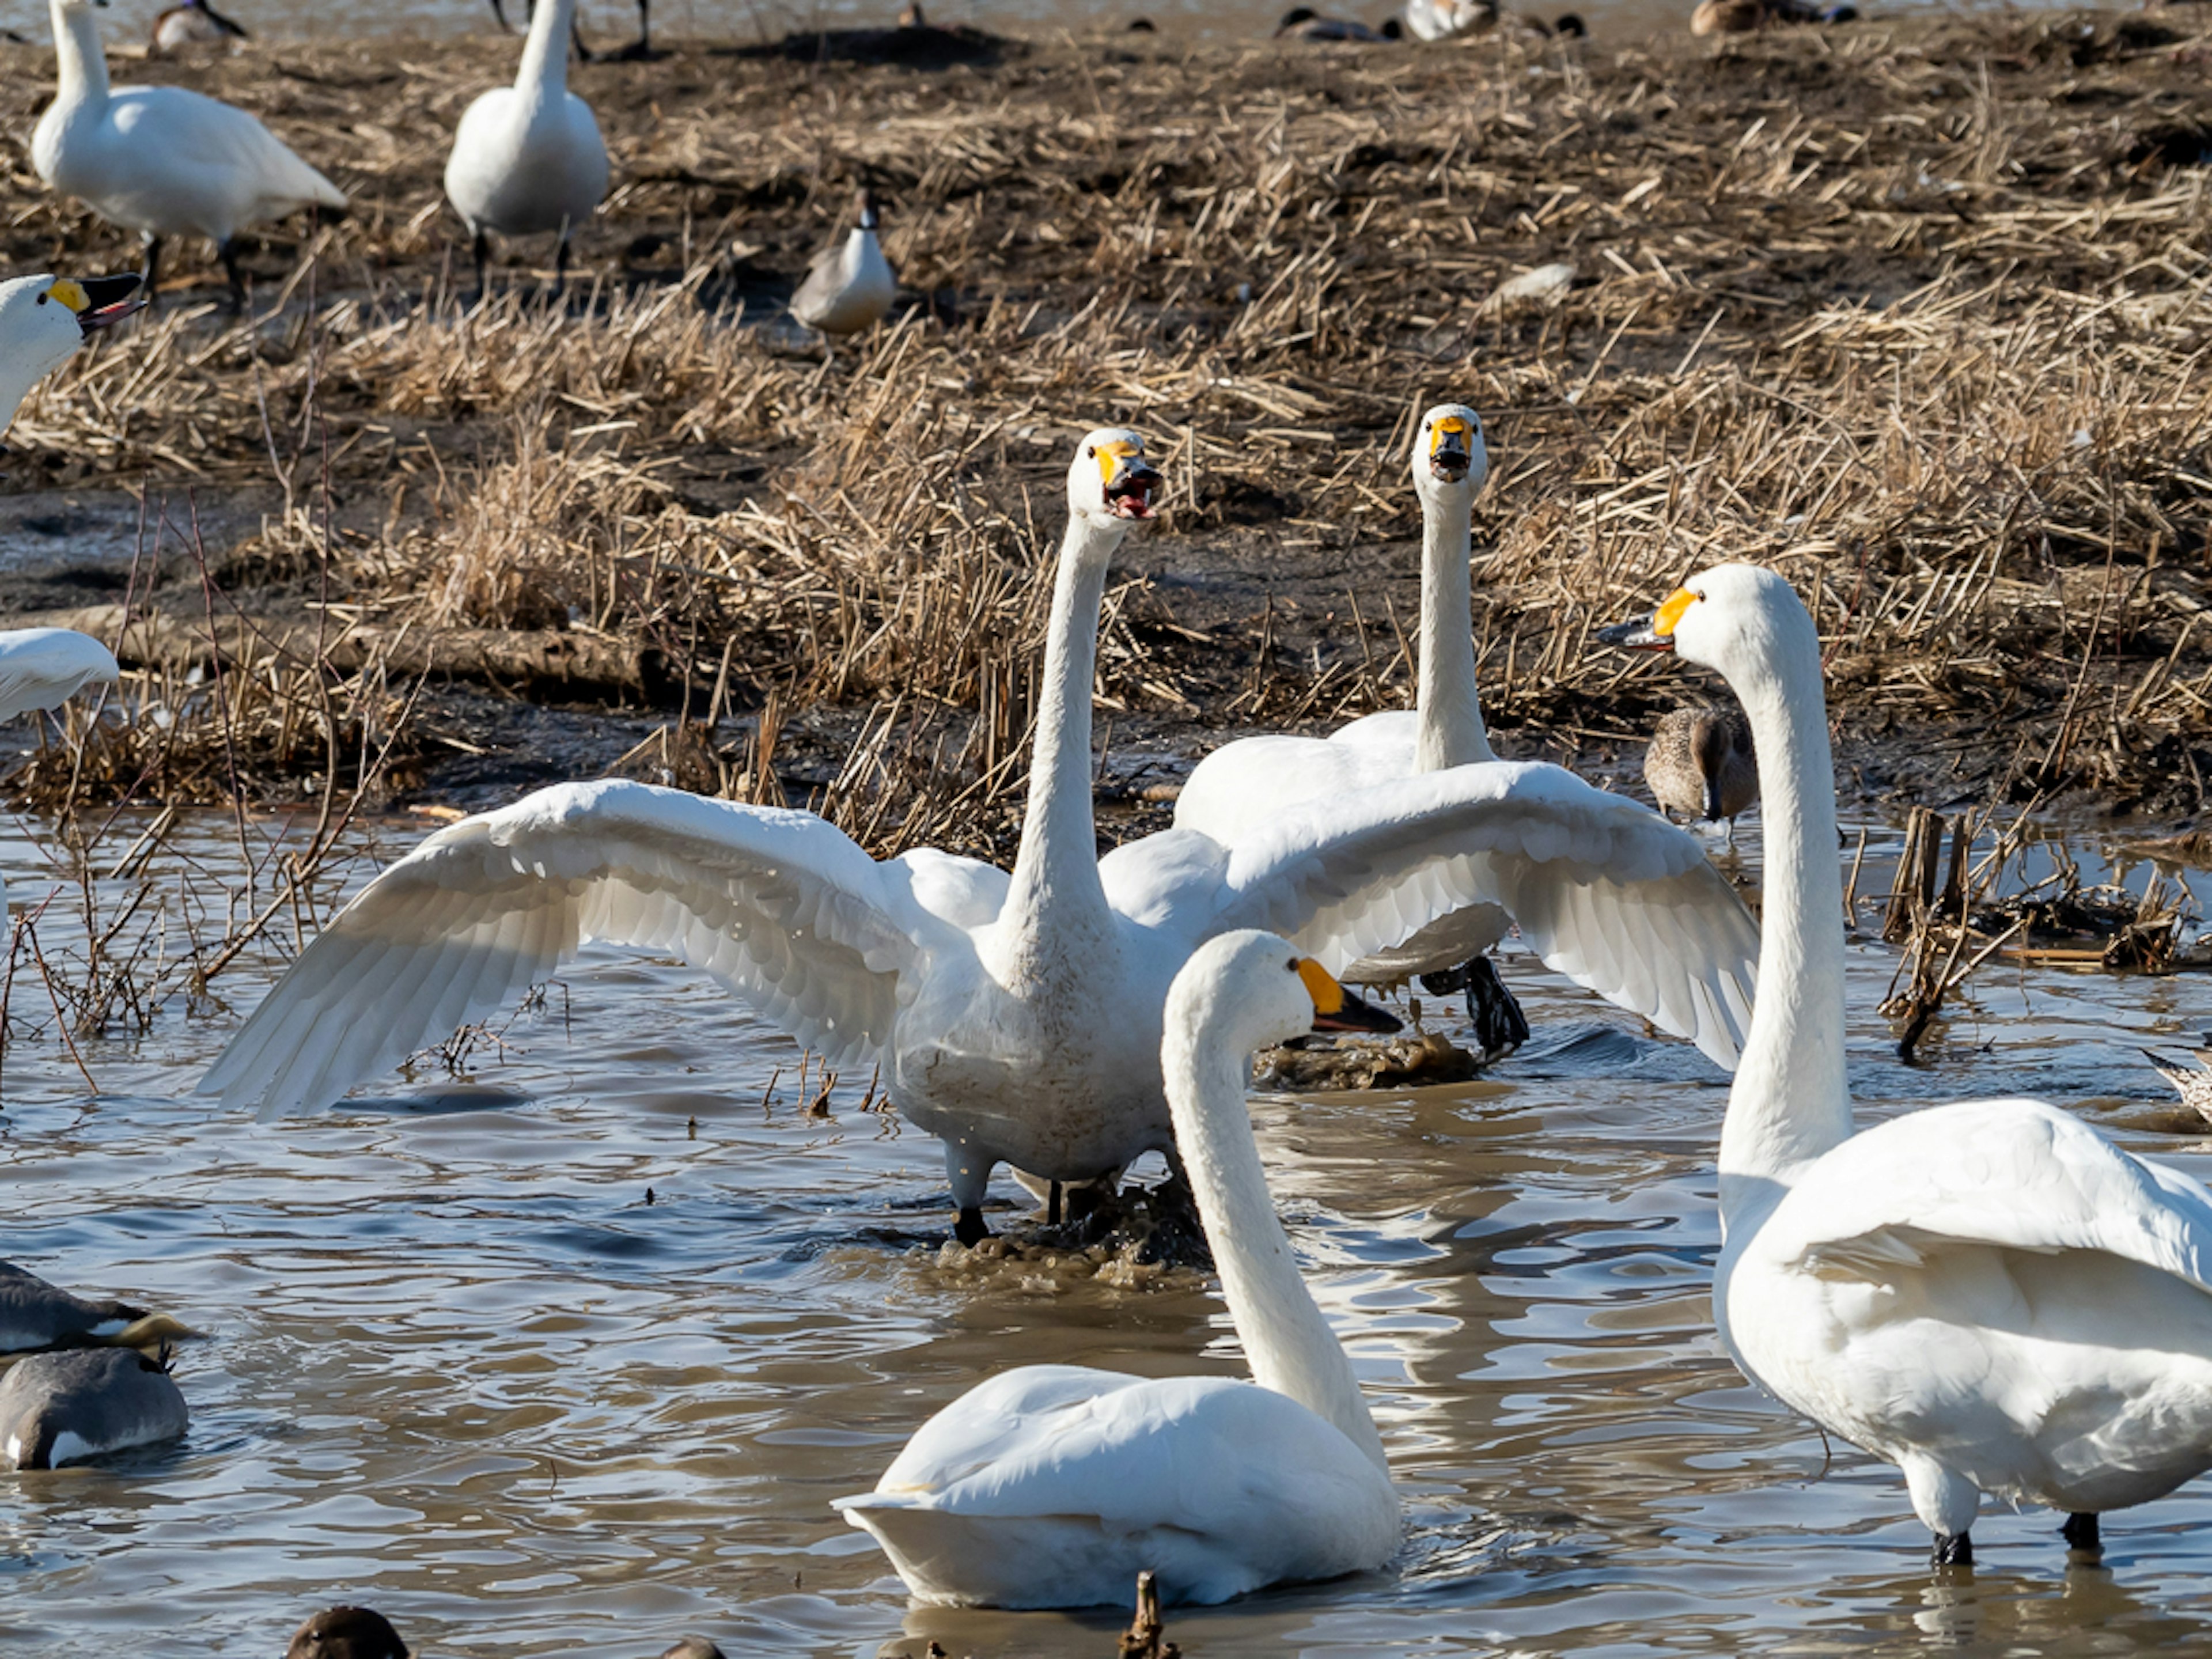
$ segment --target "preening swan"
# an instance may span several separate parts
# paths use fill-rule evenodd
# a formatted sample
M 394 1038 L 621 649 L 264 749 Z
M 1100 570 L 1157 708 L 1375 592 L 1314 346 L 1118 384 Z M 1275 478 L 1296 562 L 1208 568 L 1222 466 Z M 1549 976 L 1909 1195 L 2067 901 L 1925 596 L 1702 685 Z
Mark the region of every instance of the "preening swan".
M 1672 710 L 1661 720 L 1648 746 L 1643 769 L 1644 780 L 1662 812 L 1692 821 L 1726 822 L 1732 840 L 1735 819 L 1756 802 L 1759 787 L 1757 764 L 1749 726 L 1738 708 L 1694 708 Z
M 1901 1468 L 1939 1563 L 1970 1561 L 1969 1534 L 1982 1491 L 2066 1510 L 2069 1541 L 2094 1547 L 2099 1512 L 2151 1500 L 2212 1466 L 2212 1194 L 2191 1178 L 2127 1154 L 2069 1114 L 2031 1099 L 1972 1101 L 1917 1111 L 1855 1133 L 1844 1057 L 1844 944 L 1834 791 L 1817 633 L 1802 605 L 1779 575 L 1747 565 L 1720 565 L 1693 578 L 1648 617 L 1605 631 L 1607 642 L 1669 650 L 1719 672 L 1739 697 L 1756 740 L 1767 855 L 1758 1000 L 1728 1107 L 1718 1158 L 1723 1242 L 1713 1298 L 1722 1338 L 1745 1373 L 1786 1405 Z
M 162 238 L 196 234 L 216 244 L 237 305 L 244 297 L 234 240 L 237 233 L 313 206 L 343 210 L 344 195 L 245 111 L 184 88 L 132 86 L 111 92 L 97 23 L 84 0 L 50 0 L 58 64 L 58 94 L 33 131 L 30 154 L 38 175 L 51 189 L 83 200 L 103 219 L 140 233 L 147 239 L 146 293 L 154 298 Z
M 187 1431 L 189 1415 L 184 1397 L 164 1364 L 128 1347 L 100 1347 L 33 1355 L 15 1363 L 0 1379 L 0 1449 L 18 1470 L 52 1469 L 125 1449 L 176 1437 Z
M 1480 705 L 1470 622 L 1470 510 L 1490 467 L 1480 416 L 1466 405 L 1442 404 L 1428 410 L 1413 438 L 1409 466 L 1425 520 L 1416 708 L 1364 716 L 1324 738 L 1276 734 L 1234 741 L 1208 754 L 1192 772 L 1176 805 L 1175 823 L 1231 843 L 1251 834 L 1294 803 L 1323 812 L 1380 785 L 1456 768 L 1501 765 L 1489 741 Z M 1389 984 L 1421 973 L 1432 990 L 1463 982 L 1478 1040 L 1487 1054 L 1504 1053 L 1528 1036 L 1527 1022 L 1484 955 L 1512 926 L 1506 908 L 1487 902 L 1456 909 L 1390 948 L 1344 968 L 1344 978 L 1357 984 Z M 1756 927 L 1727 883 L 1714 873 L 1698 924 L 1705 963 L 1749 965 L 1756 955 Z M 1601 981 L 1581 981 L 1632 1010 L 1650 1016 L 1655 980 L 1707 969 L 1640 955 L 1623 940 Z M 1559 884 L 1531 896 L 1548 908 L 1577 902 L 1570 889 L 1588 877 L 1562 866 L 1554 872 Z M 1733 1064 L 1733 1042 L 1707 1046 L 1723 1066 Z M 1611 811 L 1613 798 L 1589 790 L 1591 811 Z M 1675 1035 L 1696 1036 L 1698 1028 L 1659 1020 Z M 1623 890 L 1619 902 L 1636 903 L 1633 890 Z
M 149 56 L 171 56 L 198 46 L 227 46 L 230 40 L 250 38 L 246 28 L 216 10 L 204 0 L 182 0 L 181 3 L 166 9 L 156 16 L 150 36 Z
M 880 1542 L 914 1596 L 923 1603 L 1024 1607 L 1090 1606 L 1121 1599 L 1138 1571 L 1153 1571 L 1165 1601 L 1210 1604 L 1276 1583 L 1325 1578 L 1382 1565 L 1398 1547 L 1401 1522 L 1382 1447 L 1349 1361 L 1305 1286 L 1273 1208 L 1244 1099 L 1250 1053 L 1317 1028 L 1392 1029 L 1397 1023 L 1347 998 L 1322 968 L 1280 938 L 1258 931 L 1228 933 L 1200 945 L 1176 975 L 1166 996 L 1163 1068 L 1176 1134 L 1253 1382 L 1191 1377 L 1152 1380 L 1071 1365 L 1025 1366 L 985 1382 L 936 1414 L 913 1437 L 872 1492 L 835 1505 Z
M 1164 999 L 1176 969 L 1209 937 L 1255 925 L 1294 936 L 1309 953 L 1340 963 L 1406 937 L 1437 914 L 1480 898 L 1504 898 L 1545 959 L 1583 983 L 1613 988 L 1633 977 L 1656 1018 L 1728 1055 L 1748 1012 L 1750 957 L 1714 941 L 1714 873 L 1694 840 L 1639 804 L 1596 792 L 1555 768 L 1500 766 L 1440 772 L 1316 807 L 1290 807 L 1233 845 L 1175 829 L 1097 855 L 1090 719 L 1100 607 L 1110 557 L 1133 522 L 1152 517 L 1159 478 L 1133 431 L 1090 433 L 1075 452 L 1039 694 L 1024 825 L 1012 873 L 925 848 L 879 864 L 822 818 L 620 781 L 554 787 L 439 831 L 369 884 L 318 937 L 238 1032 L 199 1087 L 270 1111 L 322 1103 L 549 975 L 588 938 L 672 951 L 717 978 L 787 1033 L 849 1071 L 878 1068 L 890 1099 L 913 1123 L 943 1139 L 963 1240 L 983 1236 L 981 1205 L 1000 1162 L 1048 1181 L 1086 1182 L 1173 1144 L 1158 1062 Z
M 878 210 L 872 192 L 863 188 L 854 201 L 855 225 L 843 241 L 817 253 L 789 307 L 797 320 L 829 335 L 854 335 L 877 324 L 888 311 L 896 295 L 896 276 L 879 245 Z
M 574 0 L 543 0 L 533 14 L 515 85 L 488 91 L 471 102 L 459 123 L 444 177 L 446 192 L 471 233 L 478 299 L 484 295 L 489 233 L 520 235 L 557 232 L 555 291 L 561 289 L 573 230 L 594 213 L 608 190 L 609 162 L 596 119 L 587 103 L 567 89 L 567 40 Z
M 141 309 L 144 299 L 133 297 L 141 283 L 137 274 L 77 280 L 40 275 L 0 282 L 0 434 L 4 434 L 21 402 L 40 379 L 70 359 L 91 333 Z

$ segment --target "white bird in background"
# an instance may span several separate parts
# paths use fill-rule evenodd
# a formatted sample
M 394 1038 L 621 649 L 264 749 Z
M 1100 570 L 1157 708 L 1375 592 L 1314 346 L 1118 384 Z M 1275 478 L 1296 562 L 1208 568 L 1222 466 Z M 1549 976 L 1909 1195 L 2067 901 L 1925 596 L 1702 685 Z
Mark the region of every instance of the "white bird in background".
M 1817 630 L 1793 590 L 1774 573 L 1738 563 L 1702 572 L 1647 617 L 1604 631 L 1607 643 L 1669 650 L 1720 672 L 1738 696 L 1753 733 L 1762 791 L 1766 859 L 1758 1000 L 1723 1128 L 1718 1162 L 1723 1247 L 1715 1276 L 1714 1310 L 1722 1338 L 1743 1372 L 1786 1405 L 1900 1468 L 1940 1564 L 1971 1561 L 1970 1530 L 1982 1492 L 2063 1510 L 2069 1543 L 2094 1548 L 2100 1512 L 2151 1500 L 2212 1466 L 2212 1194 L 2192 1178 L 2127 1154 L 2067 1113 L 2032 1099 L 1979 1100 L 1917 1110 L 1856 1133 L 1844 1066 L 1844 941 L 1833 777 Z
M 227 46 L 231 40 L 250 38 L 245 27 L 216 10 L 206 0 L 182 0 L 182 3 L 166 9 L 156 16 L 150 36 L 149 56 L 173 56 L 198 46 Z
M 1307 1288 L 1274 1209 L 1245 1102 L 1250 1053 L 1317 1029 L 1395 1030 L 1398 1022 L 1347 997 L 1319 964 L 1267 932 L 1234 932 L 1202 945 L 1176 975 L 1165 1000 L 1163 1066 L 1167 1099 L 1233 1323 L 1254 1380 L 1188 1376 L 1157 1379 L 1071 1365 L 1022 1366 L 976 1386 L 933 1416 L 910 1440 L 872 1492 L 833 1505 L 877 1539 L 919 1602 L 1024 1607 L 1091 1606 L 1121 1599 L 1139 1571 L 1154 1571 L 1164 1601 L 1212 1604 L 1274 1583 L 1324 1579 L 1382 1565 L 1400 1544 L 1401 1516 L 1382 1443 L 1348 1359 Z
M 92 333 L 143 307 L 144 299 L 134 296 L 141 283 L 136 274 L 82 280 L 61 279 L 44 274 L 0 282 L 0 435 L 4 435 L 21 403 L 38 380 L 68 360 Z
M 558 232 L 554 293 L 561 291 L 574 229 L 593 214 L 607 192 L 610 165 L 596 118 L 587 103 L 567 88 L 567 40 L 574 0 L 543 0 L 532 18 L 516 83 L 484 93 L 468 106 L 458 128 L 445 173 L 445 190 L 472 234 L 477 299 L 484 296 L 489 232 L 514 236 Z
M 1498 0 L 1406 0 L 1402 14 L 1405 31 L 1417 40 L 1433 43 L 1486 32 L 1496 27 L 1501 18 Z
M 855 225 L 843 242 L 823 250 L 811 263 L 808 274 L 793 297 L 789 308 L 799 321 L 827 334 L 846 337 L 873 326 L 888 311 L 896 295 L 896 276 L 879 245 L 878 210 L 872 194 L 864 187 L 854 198 Z
M 238 233 L 311 207 L 343 211 L 347 198 L 246 112 L 194 92 L 170 87 L 130 87 L 111 92 L 96 20 L 84 0 L 50 0 L 58 64 L 58 93 L 33 131 L 31 150 L 34 168 L 48 187 L 85 202 L 101 217 L 147 238 L 146 294 L 154 298 L 162 238 L 195 234 L 215 242 L 230 283 L 234 307 L 244 301 L 234 240 Z
M 795 1039 L 860 1076 L 878 1066 L 890 1099 L 919 1127 L 944 1139 L 962 1239 L 981 1238 L 987 1182 L 1000 1162 L 1049 1182 L 1085 1182 L 1174 1145 L 1158 1064 L 1162 1012 L 1170 980 L 1200 943 L 1227 930 L 1259 926 L 1297 938 L 1307 952 L 1339 963 L 1405 937 L 1444 908 L 1503 896 L 1547 961 L 1729 1059 L 1747 1013 L 1753 963 L 1734 945 L 1733 897 L 1692 838 L 1641 805 L 1595 790 L 1554 767 L 1459 768 L 1276 816 L 1263 831 L 1232 846 L 1176 829 L 1098 854 L 1092 805 L 1091 707 L 1100 609 L 1110 556 L 1162 483 L 1135 433 L 1107 428 L 1084 438 L 1067 472 L 1069 520 L 1056 571 L 1022 840 L 1012 873 L 924 848 L 879 864 L 822 818 L 618 781 L 556 787 L 442 830 L 378 877 L 326 927 L 258 1007 L 198 1086 L 271 1111 L 319 1104 L 551 975 L 588 938 L 672 951 L 719 979 Z

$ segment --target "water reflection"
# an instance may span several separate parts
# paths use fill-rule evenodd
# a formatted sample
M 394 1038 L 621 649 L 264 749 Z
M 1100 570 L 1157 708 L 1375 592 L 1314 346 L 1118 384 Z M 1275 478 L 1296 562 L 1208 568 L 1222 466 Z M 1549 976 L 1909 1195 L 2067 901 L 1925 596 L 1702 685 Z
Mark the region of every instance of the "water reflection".
M 85 1042 L 98 1099 L 49 1037 L 9 1051 L 0 1163 L 5 1255 L 76 1288 L 134 1294 L 207 1332 L 178 1357 L 195 1425 L 182 1445 L 0 1486 L 0 1647 L 45 1655 L 102 1654 L 160 1632 L 182 1651 L 267 1655 L 309 1608 L 348 1598 L 380 1606 L 427 1652 L 641 1659 L 686 1629 L 710 1632 L 731 1655 L 955 1654 L 1104 1659 L 1120 1618 L 911 1612 L 882 1558 L 826 1502 L 866 1487 L 921 1419 L 989 1371 L 1050 1359 L 1159 1375 L 1238 1369 L 1224 1310 L 1200 1279 L 1173 1274 L 1146 1288 L 946 1273 L 933 1250 L 944 1195 L 937 1143 L 845 1104 L 827 1121 L 760 1099 L 793 1048 L 679 966 L 597 952 L 568 975 L 568 1008 L 524 1018 L 469 1082 L 427 1065 L 333 1113 L 262 1127 L 185 1093 L 236 1017 L 165 1014 L 148 1033 Z M 1572 989 L 1516 965 L 1540 1041 L 1487 1082 L 1382 1097 L 1257 1103 L 1261 1142 L 1315 1288 L 1368 1385 L 1407 1499 L 1410 1535 L 1392 1572 L 1175 1616 L 1172 1632 L 1193 1655 L 1838 1653 L 1905 1650 L 2096 1656 L 2203 1639 L 2212 1487 L 2107 1518 L 2106 1566 L 2069 1565 L 2052 1516 L 1990 1512 L 1976 1528 L 1978 1574 L 1934 1581 L 1899 1477 L 1787 1416 L 1743 1383 L 1713 1340 L 1706 1297 L 1717 1240 L 1711 1162 L 1726 1093 L 1716 1070 Z M 1866 942 L 1851 956 L 1854 1083 L 1877 1112 L 1977 1092 L 2097 1093 L 2128 1121 L 2164 1089 L 2133 1050 L 2142 1036 L 2212 1024 L 2204 981 L 2012 969 L 1978 981 L 1923 1066 L 1897 1063 L 1875 1008 L 1893 960 Z M 243 1008 L 282 951 L 241 963 L 226 995 Z M 2127 1143 L 2196 1164 L 2195 1142 L 2125 1128 Z M 20 898 L 41 891 L 29 849 L 0 844 Z M 185 851 L 210 870 L 236 854 L 220 829 Z

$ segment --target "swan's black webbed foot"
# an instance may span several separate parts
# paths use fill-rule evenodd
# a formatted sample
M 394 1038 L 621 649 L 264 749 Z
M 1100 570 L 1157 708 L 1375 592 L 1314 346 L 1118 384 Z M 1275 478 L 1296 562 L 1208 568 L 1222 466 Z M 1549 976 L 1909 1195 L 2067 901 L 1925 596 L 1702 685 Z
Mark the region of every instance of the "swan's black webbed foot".
M 991 1235 L 979 1207 L 965 1207 L 957 1212 L 954 1232 L 955 1239 L 963 1246 L 973 1247 Z
M 2060 1529 L 2062 1536 L 2071 1550 L 2092 1553 L 2101 1553 L 2101 1541 L 2099 1516 L 2094 1513 L 2071 1513 Z
M 1930 1562 L 1935 1566 L 1971 1566 L 1974 1560 L 1969 1533 L 1962 1532 L 1957 1534 L 1935 1534 Z
M 1443 995 L 1456 991 L 1464 993 L 1466 1010 L 1478 1047 L 1486 1062 L 1495 1060 L 1521 1046 L 1530 1036 L 1530 1028 L 1516 999 L 1500 979 L 1491 958 L 1479 955 L 1456 969 L 1420 975 L 1420 984 L 1430 994 Z

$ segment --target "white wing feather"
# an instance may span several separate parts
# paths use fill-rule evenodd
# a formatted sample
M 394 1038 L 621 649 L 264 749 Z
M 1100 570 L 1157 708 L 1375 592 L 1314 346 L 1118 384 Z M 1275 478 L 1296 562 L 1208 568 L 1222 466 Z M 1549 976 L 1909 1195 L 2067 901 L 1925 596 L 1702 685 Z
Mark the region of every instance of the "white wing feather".
M 1948 1248 L 1978 1245 L 2039 1253 L 2091 1249 L 2142 1263 L 2212 1291 L 2212 1192 L 2185 1174 L 2131 1157 L 2072 1115 L 2039 1101 L 2011 1099 L 1961 1103 L 1919 1111 L 1869 1127 L 1821 1158 L 1811 1177 L 1791 1189 L 1759 1233 L 1758 1251 L 1823 1277 L 1883 1281 L 1900 1270 L 1917 1269 Z
M 508 808 L 449 825 L 378 877 L 326 927 L 257 1008 L 198 1087 L 270 1113 L 330 1103 L 357 1082 L 507 1002 L 594 939 L 670 951 L 714 976 L 794 1037 L 842 1062 L 879 1055 L 942 924 L 913 890 L 915 871 L 898 860 L 879 866 L 833 826 L 812 814 L 737 805 L 635 783 L 612 781 L 545 789 Z M 975 908 L 988 900 L 966 872 L 929 868 L 930 884 Z
M 113 681 L 119 672 L 115 659 L 103 643 L 84 634 L 66 629 L 42 628 L 0 632 L 0 720 L 10 719 L 29 711 L 55 708 L 88 684 Z
M 1218 927 L 1260 927 L 1285 934 L 1334 969 L 1402 941 L 1434 918 L 1483 901 L 1502 905 L 1547 966 L 1696 1045 L 1731 1070 L 1748 1024 L 1759 948 L 1758 927 L 1729 884 L 1710 865 L 1698 842 L 1643 805 L 1595 789 L 1562 769 L 1544 763 L 1489 763 L 1411 777 L 1338 799 L 1292 807 L 1229 854 Z

